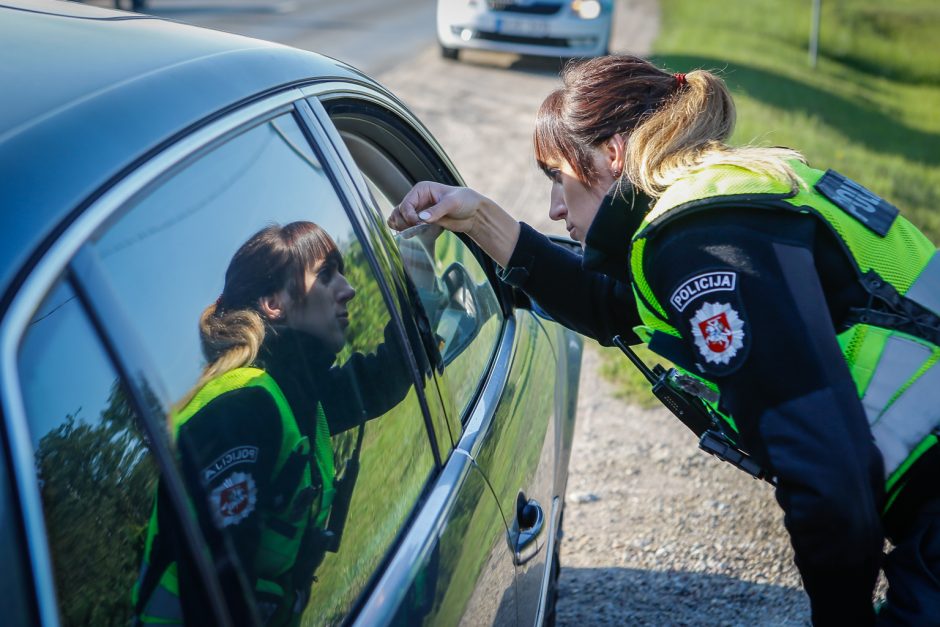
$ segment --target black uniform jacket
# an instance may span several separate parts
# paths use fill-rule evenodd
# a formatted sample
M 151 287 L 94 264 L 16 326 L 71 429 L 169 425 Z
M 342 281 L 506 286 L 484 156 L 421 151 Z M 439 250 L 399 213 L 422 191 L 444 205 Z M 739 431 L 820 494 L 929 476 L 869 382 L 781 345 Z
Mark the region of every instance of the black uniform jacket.
M 177 441 L 191 494 L 202 494 L 205 498 L 197 507 L 203 528 L 217 561 L 225 561 L 223 552 L 234 550 L 249 586 L 253 589 L 258 576 L 253 562 L 260 538 L 262 513 L 273 508 L 271 500 L 278 491 L 272 484 L 274 467 L 281 446 L 282 424 L 278 408 L 268 392 L 257 386 L 230 391 L 212 400 L 180 428 Z M 390 324 L 385 331 L 385 340 L 375 352 L 367 355 L 355 353 L 340 367 L 332 366 L 336 356 L 311 335 L 281 327 L 270 327 L 255 365 L 271 375 L 283 392 L 295 416 L 301 433 L 309 438 L 312 452 L 316 438 L 316 406 L 321 403 L 332 435 L 348 430 L 383 414 L 401 401 L 413 383 L 409 369 L 398 367 L 402 360 L 398 339 L 393 337 Z M 237 494 L 230 489 L 238 486 Z
M 817 624 L 864 624 L 873 622 L 872 592 L 885 542 L 880 515 L 883 502 L 884 468 L 835 336 L 850 306 L 864 305 L 865 298 L 849 259 L 825 224 L 810 215 L 729 207 L 677 217 L 652 235 L 647 245 L 645 274 L 656 297 L 683 338 L 670 359 L 721 384 L 721 409 L 733 415 L 740 429 L 742 446 L 780 479 L 776 496 L 785 513 L 785 521 Z M 504 276 L 535 299 L 549 314 L 570 327 L 607 344 L 616 332 L 629 339 L 628 329 L 639 323 L 627 273 L 628 243 L 643 213 L 642 199 L 610 193 L 588 233 L 584 267 L 577 256 L 561 249 L 525 225 Z

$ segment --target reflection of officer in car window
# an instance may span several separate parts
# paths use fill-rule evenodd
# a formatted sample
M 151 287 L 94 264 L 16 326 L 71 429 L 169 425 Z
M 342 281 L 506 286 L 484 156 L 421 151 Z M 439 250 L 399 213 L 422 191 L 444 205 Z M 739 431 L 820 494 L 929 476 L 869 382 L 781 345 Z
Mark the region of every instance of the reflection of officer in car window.
M 363 437 L 361 427 L 342 481 L 337 481 L 330 436 L 356 427 L 398 404 L 412 383 L 405 368 L 387 366 L 401 361 L 388 324 L 385 341 L 372 355 L 355 354 L 341 367 L 332 367 L 337 354 L 344 346 L 350 321 L 348 305 L 357 292 L 346 280 L 343 260 L 333 240 L 318 226 L 309 222 L 296 222 L 283 226 L 270 226 L 257 233 L 236 252 L 227 269 L 223 293 L 200 317 L 202 346 L 208 363 L 199 382 L 172 417 L 172 427 L 191 494 L 204 496 L 193 503 L 217 561 L 224 561 L 224 545 L 231 544 L 252 589 L 262 621 L 268 625 L 295 624 L 306 605 L 315 571 L 327 551 L 337 551 Z M 145 565 L 135 593 L 138 615 L 143 623 L 193 622 L 182 565 L 177 565 L 159 500 L 146 550 Z M 362 395 L 355 382 L 364 380 L 383 382 Z M 227 589 L 230 603 L 239 590 Z M 237 623 L 247 616 L 232 616 Z

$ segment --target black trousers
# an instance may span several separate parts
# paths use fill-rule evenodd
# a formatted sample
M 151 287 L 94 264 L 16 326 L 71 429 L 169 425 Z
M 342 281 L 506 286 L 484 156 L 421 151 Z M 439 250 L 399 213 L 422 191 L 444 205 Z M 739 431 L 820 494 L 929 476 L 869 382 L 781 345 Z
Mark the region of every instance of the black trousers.
M 889 586 L 886 603 L 878 614 L 877 625 L 882 626 L 915 626 L 940 625 L 940 498 L 927 503 L 921 510 L 912 526 L 910 531 L 888 555 L 884 567 Z

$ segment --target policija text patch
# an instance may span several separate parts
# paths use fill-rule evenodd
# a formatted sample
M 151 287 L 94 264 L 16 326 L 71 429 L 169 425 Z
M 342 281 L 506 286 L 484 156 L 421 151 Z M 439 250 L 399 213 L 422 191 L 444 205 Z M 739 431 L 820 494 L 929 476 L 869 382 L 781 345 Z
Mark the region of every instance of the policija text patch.
M 714 271 L 700 274 L 685 281 L 676 289 L 670 297 L 670 302 L 677 311 L 681 313 L 691 301 L 700 296 L 711 293 L 722 291 L 734 291 L 736 286 L 736 273 L 728 271 Z

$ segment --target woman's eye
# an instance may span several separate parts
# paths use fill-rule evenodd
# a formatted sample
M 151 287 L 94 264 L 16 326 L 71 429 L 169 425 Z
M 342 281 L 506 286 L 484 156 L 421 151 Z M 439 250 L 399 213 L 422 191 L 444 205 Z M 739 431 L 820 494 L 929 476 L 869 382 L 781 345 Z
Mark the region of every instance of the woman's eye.
M 328 284 L 331 281 L 335 274 L 337 269 L 332 266 L 327 266 L 320 270 L 318 274 L 318 280 L 322 281 L 324 284 Z
M 549 168 L 546 173 L 552 182 L 560 184 L 562 183 L 560 170 L 555 168 Z

